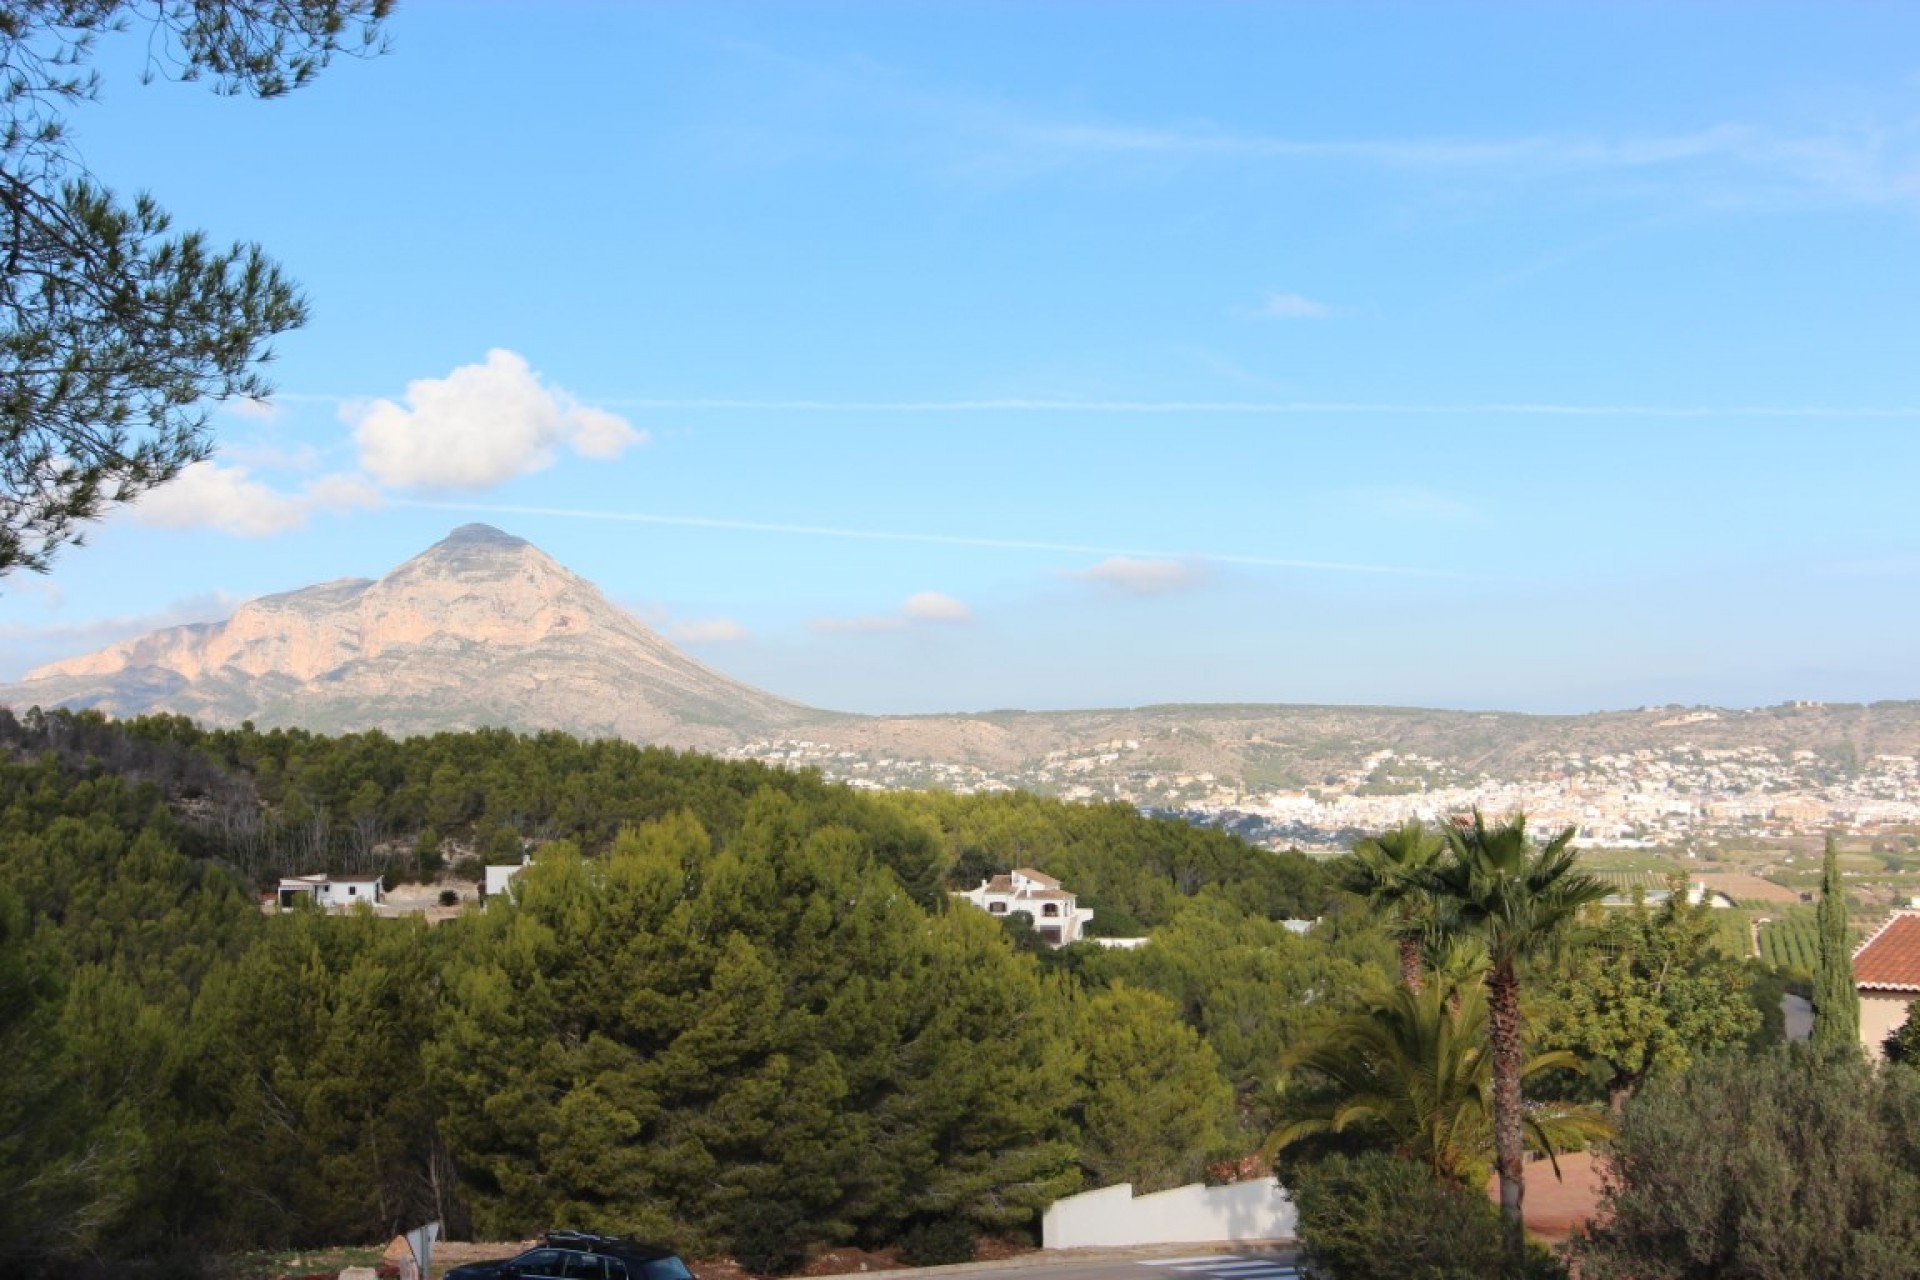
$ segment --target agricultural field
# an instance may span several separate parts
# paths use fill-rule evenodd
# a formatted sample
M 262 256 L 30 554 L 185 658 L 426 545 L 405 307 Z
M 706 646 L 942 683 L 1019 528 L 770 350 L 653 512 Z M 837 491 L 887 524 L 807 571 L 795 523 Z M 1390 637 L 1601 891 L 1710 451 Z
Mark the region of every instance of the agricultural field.
M 1797 969 L 1810 974 L 1817 968 L 1819 946 L 1816 907 L 1802 906 L 1760 916 L 1757 931 L 1762 958 L 1776 966 Z M 1850 921 L 1849 947 L 1856 946 L 1866 936 L 1859 920 Z

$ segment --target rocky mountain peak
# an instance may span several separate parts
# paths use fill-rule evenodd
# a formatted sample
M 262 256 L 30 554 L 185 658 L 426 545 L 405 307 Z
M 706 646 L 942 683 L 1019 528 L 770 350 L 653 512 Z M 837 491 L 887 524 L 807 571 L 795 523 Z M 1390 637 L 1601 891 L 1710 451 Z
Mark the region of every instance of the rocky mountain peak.
M 682 746 L 718 746 L 795 721 L 805 709 L 728 679 L 696 663 L 528 541 L 477 522 L 465 525 L 376 581 L 349 579 L 258 599 L 241 606 L 227 622 L 165 630 L 36 670 L 0 698 L 18 705 L 96 707 L 119 715 L 168 710 L 216 723 L 295 724 L 324 731 L 374 727 L 400 732 L 493 725 L 521 729 L 559 728 L 587 736 L 609 734 Z

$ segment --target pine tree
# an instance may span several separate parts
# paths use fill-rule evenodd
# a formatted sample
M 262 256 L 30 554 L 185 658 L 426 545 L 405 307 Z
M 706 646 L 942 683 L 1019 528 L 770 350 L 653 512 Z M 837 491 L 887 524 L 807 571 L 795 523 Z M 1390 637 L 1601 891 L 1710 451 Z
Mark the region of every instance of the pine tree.
M 1835 840 L 1830 834 L 1826 841 L 1818 909 L 1819 953 L 1814 995 L 1815 1015 L 1812 1039 L 1817 1046 L 1859 1046 L 1859 999 L 1852 972 L 1852 941 L 1848 924 L 1845 892 L 1840 880 Z
M 1233 1127 L 1233 1093 L 1211 1048 L 1181 1019 L 1173 1001 L 1156 992 L 1120 985 L 1090 999 L 1080 1011 L 1076 1033 L 1082 1089 L 1082 1162 L 1098 1186 L 1129 1181 L 1137 1194 L 1171 1188 L 1198 1176 L 1205 1160 L 1224 1146 Z
M 273 337 L 304 323 L 306 302 L 258 246 L 238 244 L 222 250 L 197 232 L 175 233 L 165 212 L 144 193 L 125 203 L 96 183 L 74 147 L 64 108 L 98 98 L 101 76 L 91 65 L 98 36 L 140 25 L 147 43 L 145 74 L 208 80 L 220 91 L 273 99 L 309 81 L 336 55 L 378 51 L 392 0 L 170 0 L 146 5 L 124 0 L 57 3 L 36 0 L 0 8 L 0 244 L 0 513 L 0 577 L 15 569 L 45 571 L 59 547 L 80 541 L 80 527 L 210 455 L 209 405 L 215 400 L 265 396 L 271 389 L 261 373 Z

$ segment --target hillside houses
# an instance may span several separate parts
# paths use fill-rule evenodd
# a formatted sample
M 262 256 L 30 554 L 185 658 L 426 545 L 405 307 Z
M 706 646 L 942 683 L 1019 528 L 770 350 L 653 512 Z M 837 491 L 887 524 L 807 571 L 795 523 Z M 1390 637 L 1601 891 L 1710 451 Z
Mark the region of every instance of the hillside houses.
M 1061 882 L 1034 869 L 1016 869 L 983 881 L 977 888 L 953 894 L 996 917 L 1020 914 L 1029 916 L 1039 937 L 1049 945 L 1060 946 L 1081 940 L 1094 914 L 1092 908 L 1078 907 L 1076 895 L 1062 887 Z

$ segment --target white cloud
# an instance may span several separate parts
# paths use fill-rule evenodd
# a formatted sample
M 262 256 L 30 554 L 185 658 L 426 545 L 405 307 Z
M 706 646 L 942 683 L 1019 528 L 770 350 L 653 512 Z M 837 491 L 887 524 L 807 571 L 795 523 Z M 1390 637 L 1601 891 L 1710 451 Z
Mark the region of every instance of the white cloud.
M 325 462 L 321 451 L 310 443 L 303 443 L 290 447 L 258 442 L 223 442 L 219 449 L 219 458 L 227 464 L 244 466 L 253 469 L 292 471 L 303 473 L 317 472 Z
M 1482 525 L 1488 522 L 1486 514 L 1470 502 L 1424 487 L 1409 485 L 1359 487 L 1348 492 L 1353 507 L 1376 515 L 1452 525 Z
M 937 592 L 927 591 L 910 596 L 903 604 L 902 613 L 906 619 L 916 622 L 943 623 L 964 623 L 972 620 L 972 612 L 965 603 L 952 596 Z
M 240 397 L 221 402 L 221 409 L 226 413 L 236 417 L 252 421 L 270 423 L 276 421 L 280 416 L 280 410 L 274 402 L 250 397 Z
M 1268 318 L 1293 319 L 1321 318 L 1333 314 L 1334 308 L 1299 294 L 1289 292 L 1270 294 L 1258 312 L 1260 316 Z
M 60 585 L 46 578 L 26 573 L 13 573 L 7 584 L 7 594 L 14 599 L 37 597 L 47 611 L 57 611 L 64 602 L 65 596 Z
M 673 638 L 678 642 L 691 644 L 712 643 L 733 643 L 750 639 L 750 633 L 743 625 L 731 619 L 717 618 L 691 621 L 675 625 L 672 629 Z
M 846 634 L 895 632 L 904 630 L 908 624 L 905 618 L 898 616 L 880 616 L 870 615 L 851 618 L 822 618 L 809 621 L 809 628 L 817 632 L 829 634 Z
M 1098 155 L 1168 158 L 1254 158 L 1355 163 L 1399 170 L 1553 176 L 1576 172 L 1656 172 L 1696 176 L 1717 190 L 1762 195 L 1791 191 L 1854 203 L 1909 203 L 1915 198 L 1914 151 L 1906 121 L 1867 121 L 1850 128 L 1811 133 L 1787 133 L 1744 123 L 1723 122 L 1672 133 L 1601 135 L 1544 134 L 1485 137 L 1418 136 L 1362 138 L 1308 138 L 1253 134 L 1206 128 L 1160 128 L 1013 117 L 999 119 L 999 142 L 1030 164 L 1047 159 Z
M 898 613 L 887 615 L 871 615 L 849 618 L 826 618 L 814 620 L 808 624 L 813 631 L 824 633 L 881 633 L 902 631 L 914 626 L 964 624 L 973 620 L 972 610 L 962 601 L 945 593 L 926 591 L 909 596 L 903 603 Z
M 461 366 L 442 379 L 419 379 L 408 384 L 405 407 L 387 400 L 342 408 L 343 417 L 353 424 L 363 467 L 384 485 L 479 490 L 552 465 L 556 450 L 564 445 L 584 457 L 609 460 L 647 437 L 616 414 L 582 405 L 564 391 L 544 385 L 521 356 L 503 349 L 492 349 L 483 364 Z
M 170 528 L 213 528 L 232 535 L 251 538 L 265 537 L 303 526 L 318 512 L 380 507 L 382 499 L 377 490 L 360 475 L 337 473 L 316 478 L 296 493 L 282 492 L 252 478 L 248 467 L 206 461 L 190 465 L 173 480 L 143 495 L 130 507 L 134 518 L 145 524 Z
M 1112 556 L 1085 570 L 1069 573 L 1064 576 L 1101 585 L 1136 596 L 1154 596 L 1198 586 L 1205 580 L 1206 574 L 1200 566 L 1187 561 L 1167 559 L 1143 559 L 1124 556 Z
M 1920 576 L 1920 555 L 1893 555 L 1882 557 L 1841 562 L 1831 565 L 1832 571 L 1842 576 L 1876 578 Z

